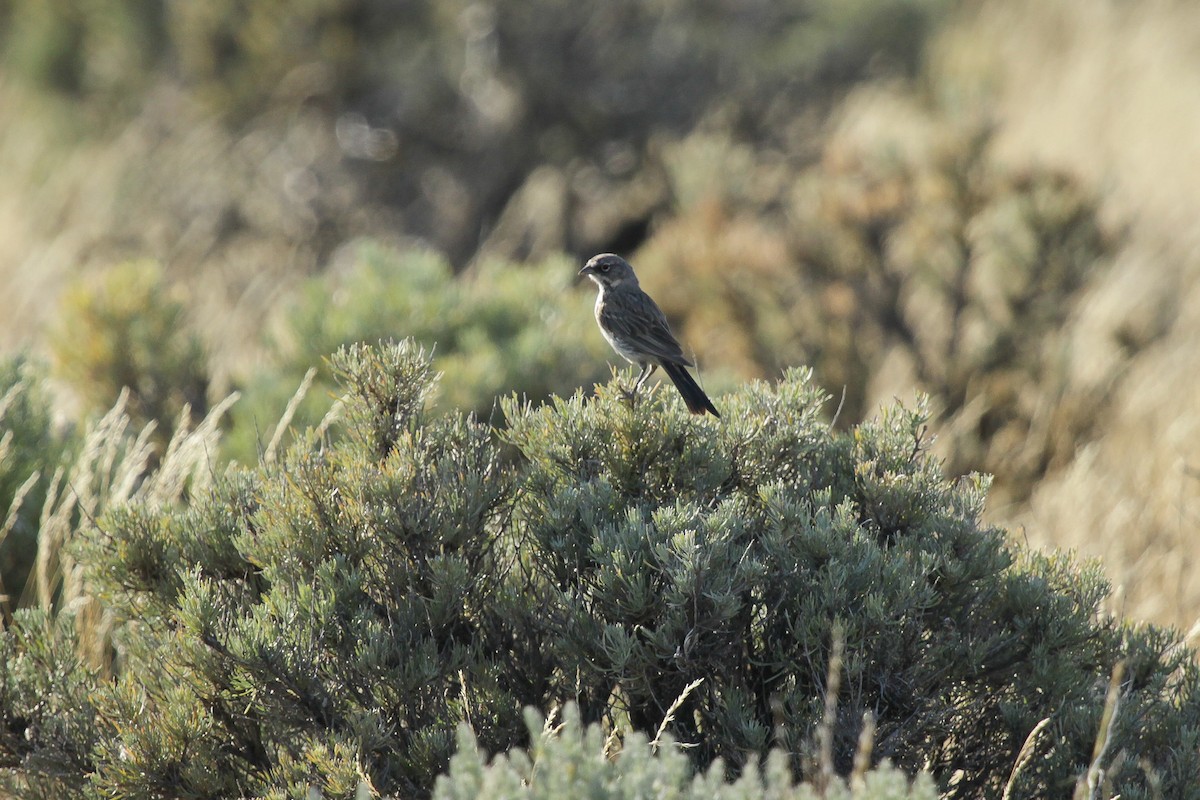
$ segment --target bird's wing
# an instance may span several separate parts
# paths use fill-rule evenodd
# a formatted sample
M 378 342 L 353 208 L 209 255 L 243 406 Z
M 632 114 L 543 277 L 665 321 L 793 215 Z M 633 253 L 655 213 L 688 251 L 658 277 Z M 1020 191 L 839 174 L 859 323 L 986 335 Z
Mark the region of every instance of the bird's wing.
M 600 322 L 613 336 L 626 342 L 631 348 L 663 361 L 691 367 L 691 362 L 684 356 L 680 345 L 671 332 L 665 315 L 648 295 L 639 289 L 632 291 L 610 291 L 606 293 L 604 305 L 600 312 Z

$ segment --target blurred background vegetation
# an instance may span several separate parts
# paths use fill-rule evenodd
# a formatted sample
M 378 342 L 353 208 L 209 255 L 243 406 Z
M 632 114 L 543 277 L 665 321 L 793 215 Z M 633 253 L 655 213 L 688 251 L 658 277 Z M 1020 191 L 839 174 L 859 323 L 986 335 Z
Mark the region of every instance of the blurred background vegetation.
M 951 473 L 994 472 L 988 515 L 1038 546 L 1076 548 L 1103 559 L 1126 615 L 1190 628 L 1200 615 L 1195 525 L 1200 517 L 1200 191 L 1200 6 L 1179 1 L 767 0 L 580 4 L 341 0 L 169 3 L 153 0 L 0 0 L 0 351 L 0 424 L 14 436 L 0 451 L 0 512 L 20 498 L 0 546 L 5 593 L 20 597 L 35 517 L 53 486 L 54 459 L 79 444 L 77 433 L 128 389 L 124 408 L 164 447 L 188 410 L 197 418 L 237 390 L 217 460 L 254 461 L 311 366 L 318 368 L 294 421 L 316 425 L 333 402 L 326 357 L 343 343 L 411 336 L 434 350 L 442 406 L 493 415 L 499 396 L 587 393 L 615 361 L 591 321 L 592 292 L 574 277 L 581 259 L 607 249 L 630 256 L 715 392 L 804 363 L 840 405 L 839 426 L 872 416 L 882 401 L 931 394 L 938 453 Z

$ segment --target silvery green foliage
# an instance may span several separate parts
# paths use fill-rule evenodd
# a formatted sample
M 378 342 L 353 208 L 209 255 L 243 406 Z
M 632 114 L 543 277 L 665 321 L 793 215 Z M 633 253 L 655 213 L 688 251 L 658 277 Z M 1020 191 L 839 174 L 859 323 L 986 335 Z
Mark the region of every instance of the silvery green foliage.
M 567 705 L 561 719 L 545 720 L 534 710 L 526 713 L 532 747 L 515 748 L 488 761 L 465 724 L 458 731 L 458 753 L 453 757 L 448 774 L 438 779 L 433 800 L 558 800 L 562 798 L 602 797 L 611 800 L 640 800 L 644 798 L 672 798 L 676 800 L 930 800 L 939 797 L 930 777 L 922 773 L 914 779 L 885 764 L 850 781 L 836 779 L 821 791 L 810 783 L 796 783 L 785 755 L 775 750 L 764 763 L 750 762 L 737 778 L 728 778 L 719 764 L 697 775 L 684 751 L 670 738 L 656 747 L 641 733 L 630 733 L 618 744 L 598 725 L 583 726 L 576 706 Z
M 645 391 L 633 402 L 614 383 L 536 408 L 509 401 L 501 429 L 468 415 L 428 413 L 434 363 L 408 343 L 346 348 L 331 363 L 345 390 L 337 435 L 311 431 L 280 457 L 215 473 L 169 502 L 126 502 L 103 508 L 69 553 L 111 620 L 112 669 L 78 669 L 78 619 L 19 614 L 0 637 L 0 767 L 0 782 L 9 793 L 51 797 L 267 797 L 429 796 L 440 773 L 455 771 L 442 791 L 476 780 L 566 790 L 552 780 L 617 781 L 638 796 L 721 796 L 806 796 L 804 782 L 852 772 L 868 717 L 873 764 L 888 760 L 906 776 L 921 773 L 947 798 L 1063 796 L 1089 767 L 1114 663 L 1125 661 L 1119 708 L 1097 771 L 1122 798 L 1195 797 L 1200 760 L 1200 673 L 1176 633 L 1118 622 L 1097 612 L 1107 588 L 1094 566 L 1031 553 L 980 521 L 986 479 L 948 480 L 929 453 L 923 410 L 892 409 L 846 433 L 829 429 L 824 396 L 801 371 L 720 397 L 723 419 L 694 419 L 671 391 Z M 531 743 L 522 710 L 566 707 L 564 736 L 540 738 L 493 774 L 463 741 L 454 768 L 455 729 L 466 722 L 483 752 L 499 753 Z M 623 733 L 624 755 L 610 768 L 594 723 Z M 564 768 L 543 780 L 533 765 L 564 760 Z M 909 791 L 885 770 L 878 791 Z M 652 758 L 646 740 L 675 740 Z

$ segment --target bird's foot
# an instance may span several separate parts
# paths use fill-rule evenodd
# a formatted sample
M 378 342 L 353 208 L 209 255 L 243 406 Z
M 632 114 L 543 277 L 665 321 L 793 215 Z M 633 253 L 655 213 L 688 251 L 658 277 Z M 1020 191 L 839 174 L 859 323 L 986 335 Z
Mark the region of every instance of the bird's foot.
M 622 385 L 619 390 L 623 401 L 632 408 L 636 405 L 638 397 L 637 386 L 631 389 L 627 388 Z

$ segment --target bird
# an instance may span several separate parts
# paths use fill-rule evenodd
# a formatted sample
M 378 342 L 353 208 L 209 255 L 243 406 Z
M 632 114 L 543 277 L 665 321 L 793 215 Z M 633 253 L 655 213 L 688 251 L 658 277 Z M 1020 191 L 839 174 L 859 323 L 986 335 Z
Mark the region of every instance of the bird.
M 594 281 L 599 288 L 595 309 L 595 315 L 603 336 L 620 356 L 642 369 L 638 379 L 630 394 L 632 399 L 644 383 L 660 365 L 677 388 L 690 412 L 694 414 L 709 413 L 719 418 L 720 414 L 709 398 L 686 369 L 694 364 L 684 356 L 680 345 L 672 333 L 665 316 L 653 299 L 642 290 L 632 266 L 624 259 L 612 253 L 603 253 L 590 258 L 579 272 Z

